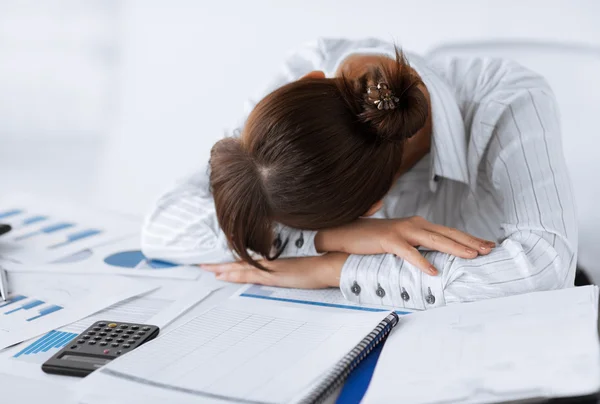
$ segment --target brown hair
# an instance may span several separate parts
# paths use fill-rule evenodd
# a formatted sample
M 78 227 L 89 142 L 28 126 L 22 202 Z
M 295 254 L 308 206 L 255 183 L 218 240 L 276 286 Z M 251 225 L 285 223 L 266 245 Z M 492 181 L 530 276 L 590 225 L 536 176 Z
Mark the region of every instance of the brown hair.
M 391 187 L 401 162 L 404 141 L 424 126 L 428 113 L 428 104 L 424 94 L 417 86 L 423 83 L 409 66 L 402 53 L 396 49 L 396 64 L 383 64 L 372 67 L 356 81 L 345 77 L 316 79 L 308 78 L 289 83 L 269 94 L 257 104 L 247 121 L 241 138 L 226 138 L 216 143 L 212 149 L 210 163 L 210 181 L 219 223 L 227 238 L 230 246 L 240 258 L 264 270 L 250 255 L 248 249 L 274 260 L 278 254 L 271 255 L 275 222 L 302 230 L 316 230 L 346 224 L 365 214 L 373 204 L 382 199 Z M 379 110 L 367 97 L 367 88 L 384 81 L 399 100 L 394 110 Z

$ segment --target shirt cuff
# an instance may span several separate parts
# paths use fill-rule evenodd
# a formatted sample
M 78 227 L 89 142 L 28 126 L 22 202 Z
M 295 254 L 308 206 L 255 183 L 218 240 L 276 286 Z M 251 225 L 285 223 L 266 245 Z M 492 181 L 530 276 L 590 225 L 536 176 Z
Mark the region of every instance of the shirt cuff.
M 444 306 L 446 302 L 444 297 L 442 272 L 449 267 L 448 256 L 440 253 L 428 252 L 423 255 L 441 272 L 439 276 L 430 276 L 405 261 L 390 254 L 380 255 L 350 255 L 342 268 L 340 283 L 340 289 L 345 298 L 356 303 L 371 304 L 421 310 Z
M 276 231 L 274 246 L 274 252 L 282 248 L 283 250 L 280 257 L 296 257 L 315 256 L 324 255 L 317 252 L 315 245 L 315 237 L 318 231 L 304 230 L 298 230 L 283 226 L 279 226 Z

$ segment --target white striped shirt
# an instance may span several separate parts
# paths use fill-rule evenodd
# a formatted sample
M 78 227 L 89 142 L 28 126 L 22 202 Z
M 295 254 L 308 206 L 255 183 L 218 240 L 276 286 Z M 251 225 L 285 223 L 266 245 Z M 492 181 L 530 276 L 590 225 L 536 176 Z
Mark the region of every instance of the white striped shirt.
M 345 297 L 351 301 L 417 309 L 426 309 L 447 304 L 573 286 L 577 246 L 577 228 L 570 182 L 563 156 L 557 106 L 552 92 L 543 78 L 515 63 L 500 59 L 451 58 L 426 60 L 411 54 L 406 57 L 422 78 L 431 96 L 433 128 L 431 152 L 400 178 L 384 199 L 384 208 L 374 217 L 397 218 L 419 215 L 432 222 L 460 229 L 479 237 L 496 241 L 499 245 L 488 255 L 470 259 L 457 258 L 444 253 L 428 251 L 422 254 L 440 270 L 439 276 L 429 276 L 405 261 L 392 255 L 351 255 L 343 266 L 340 287 Z M 186 263 L 205 263 L 233 260 L 224 236 L 219 229 L 209 188 L 207 170 L 203 169 L 162 197 L 146 221 L 142 239 L 143 252 L 150 257 Z M 295 53 L 287 60 L 284 71 L 266 91 L 298 78 L 312 70 L 322 70 L 331 77 L 340 62 L 353 53 L 395 54 L 392 44 L 373 39 L 355 41 L 336 39 L 321 39 Z M 316 254 L 313 231 L 302 231 L 278 226 L 278 235 L 282 241 L 288 240 L 283 256 L 307 256 Z

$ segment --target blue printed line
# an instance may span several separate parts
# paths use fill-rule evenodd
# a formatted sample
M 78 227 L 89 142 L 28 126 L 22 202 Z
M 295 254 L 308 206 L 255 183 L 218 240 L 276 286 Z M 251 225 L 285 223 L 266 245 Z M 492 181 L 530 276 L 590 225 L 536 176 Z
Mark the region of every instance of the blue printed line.
M 0 219 L 16 215 L 22 213 L 22 210 L 15 209 L 15 210 L 6 211 L 4 212 L 0 212 Z
M 244 293 L 239 296 L 246 297 L 257 298 L 261 299 L 270 300 L 274 300 L 287 302 L 305 304 L 309 305 L 329 307 L 340 308 L 363 311 L 376 312 L 389 311 L 385 309 L 372 308 L 366 307 L 337 304 L 327 303 L 293 299 L 272 297 L 245 293 Z M 400 315 L 411 314 L 411 312 L 402 311 L 396 310 L 395 312 Z

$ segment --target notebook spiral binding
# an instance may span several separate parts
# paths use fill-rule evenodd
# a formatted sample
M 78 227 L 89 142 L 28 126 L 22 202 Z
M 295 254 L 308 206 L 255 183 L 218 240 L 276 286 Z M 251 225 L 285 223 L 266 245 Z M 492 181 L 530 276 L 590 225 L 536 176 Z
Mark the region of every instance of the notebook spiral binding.
M 399 317 L 396 313 L 392 312 L 376 326 L 374 330 L 370 333 L 345 356 L 324 378 L 310 393 L 298 402 L 302 404 L 316 404 L 324 402 L 335 389 L 342 385 L 354 368 L 377 346 L 386 339 L 389 334 L 399 321 Z

